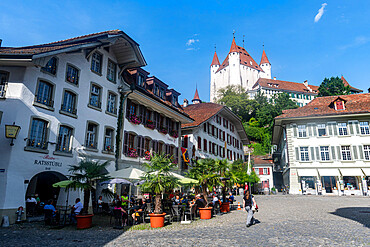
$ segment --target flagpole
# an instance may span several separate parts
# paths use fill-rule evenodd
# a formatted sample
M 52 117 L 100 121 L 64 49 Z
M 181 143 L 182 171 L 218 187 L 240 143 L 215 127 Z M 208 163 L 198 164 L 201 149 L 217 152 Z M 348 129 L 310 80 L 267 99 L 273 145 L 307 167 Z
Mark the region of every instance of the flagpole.
M 248 168 L 247 173 L 250 177 L 251 173 L 250 164 L 250 150 L 249 152 L 248 155 L 249 153 L 248 160 Z M 249 179 L 248 186 L 248 188 L 250 195 L 251 193 L 250 181 Z

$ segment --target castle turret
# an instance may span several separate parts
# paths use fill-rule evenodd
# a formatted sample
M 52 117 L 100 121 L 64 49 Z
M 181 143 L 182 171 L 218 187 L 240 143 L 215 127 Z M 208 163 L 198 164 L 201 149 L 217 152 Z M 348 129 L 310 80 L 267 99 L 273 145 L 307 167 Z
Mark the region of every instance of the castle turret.
M 202 102 L 199 97 L 199 95 L 197 89 L 196 89 L 194 97 L 192 100 L 193 105 L 194 104 L 197 104 L 202 103 Z
M 220 65 L 220 63 L 216 52 L 215 50 L 214 56 L 212 62 L 210 66 L 210 79 L 211 77 L 210 84 L 210 98 L 212 102 L 213 102 L 215 98 L 217 93 L 216 86 L 216 75 L 215 75 L 217 70 L 219 69 Z
M 235 41 L 235 36 L 232 41 L 231 47 L 228 55 L 229 59 L 229 80 L 227 85 L 225 86 L 234 85 L 241 85 L 240 63 L 240 54 L 238 48 Z
M 263 69 L 264 73 L 260 73 L 260 77 L 263 78 L 271 79 L 271 65 L 269 61 L 265 52 L 265 50 L 263 50 L 262 56 L 261 58 L 260 67 Z

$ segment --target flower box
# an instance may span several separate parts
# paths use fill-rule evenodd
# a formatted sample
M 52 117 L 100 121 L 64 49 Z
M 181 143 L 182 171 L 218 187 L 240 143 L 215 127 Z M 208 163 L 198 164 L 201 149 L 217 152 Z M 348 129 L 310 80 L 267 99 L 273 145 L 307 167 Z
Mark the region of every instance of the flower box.
M 151 158 L 151 153 L 148 151 L 146 151 L 144 157 L 145 160 L 150 160 Z
M 175 137 L 173 138 L 178 138 L 178 132 L 174 130 L 171 130 L 170 132 L 170 136 Z
M 168 130 L 164 127 L 160 127 L 159 130 L 159 132 L 163 134 L 167 134 L 168 132 Z
M 129 148 L 128 153 L 128 155 L 126 156 L 133 158 L 137 158 L 138 156 L 137 150 L 133 148 Z
M 140 118 L 139 117 L 135 115 L 131 115 L 129 119 L 130 122 L 137 125 L 141 123 L 142 122 Z

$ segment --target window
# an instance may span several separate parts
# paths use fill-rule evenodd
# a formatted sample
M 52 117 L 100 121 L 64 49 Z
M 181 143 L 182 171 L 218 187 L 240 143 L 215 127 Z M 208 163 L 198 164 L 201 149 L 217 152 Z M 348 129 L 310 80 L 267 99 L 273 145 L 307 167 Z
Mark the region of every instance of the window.
M 110 128 L 106 128 L 104 138 L 104 151 L 111 152 L 115 151 L 114 150 L 113 141 L 114 130 Z
M 309 161 L 309 158 L 308 147 L 300 147 L 300 157 L 301 161 Z
M 116 67 L 117 67 L 115 63 L 109 59 L 108 58 L 107 74 L 107 79 L 112 82 L 116 82 Z
M 207 141 L 205 138 L 203 141 L 203 147 L 204 151 L 208 152 L 207 151 Z
M 56 57 L 52 57 L 47 63 L 46 66 L 41 68 L 42 71 L 52 74 L 52 75 L 56 75 L 57 67 L 57 59 Z
M 34 118 L 36 119 L 32 119 L 31 128 L 29 135 L 28 141 L 27 142 L 27 146 L 29 147 L 41 149 L 47 149 L 47 127 L 48 123 L 45 121 L 40 119 Z
M 304 125 L 298 125 L 298 136 L 301 137 L 306 137 L 307 135 L 306 130 L 306 126 Z
M 53 85 L 45 81 L 41 81 L 43 80 L 39 81 L 37 89 L 37 93 L 35 96 L 35 102 L 51 107 L 53 107 L 54 101 L 53 103 L 52 97 L 53 99 Z
M 108 94 L 107 107 L 107 112 L 114 114 L 117 114 L 116 102 L 117 96 L 115 94 L 111 93 Z
M 161 87 L 160 90 L 160 95 L 159 93 L 160 98 L 165 99 L 165 89 Z
M 77 114 L 76 103 L 76 95 L 73 93 L 69 91 L 65 91 L 64 94 L 63 98 L 63 102 L 61 106 L 61 111 L 76 115 Z
M 4 71 L 0 71 L 0 98 L 5 98 L 6 94 L 7 85 L 8 81 L 9 73 Z
M 97 149 L 97 137 L 98 125 L 93 123 L 88 123 L 86 138 L 86 142 L 85 144 L 87 148 Z
M 159 90 L 159 86 L 156 84 L 154 84 L 154 94 L 158 96 L 160 95 Z
M 75 67 L 71 65 L 68 64 L 67 66 L 66 77 L 66 81 L 76 85 L 78 85 L 79 77 L 79 70 Z
M 198 150 L 201 150 L 202 143 L 201 143 L 202 141 L 201 137 L 198 136 L 197 141 L 198 146 Z
M 352 160 L 350 148 L 350 146 L 341 146 L 342 160 Z
M 89 105 L 94 107 L 99 108 L 101 107 L 101 100 L 100 102 L 101 94 L 101 87 L 97 86 L 96 84 L 92 84 L 91 89 L 90 96 Z
M 265 175 L 269 175 L 269 168 L 263 168 L 263 174 Z
M 172 104 L 175 106 L 177 106 L 178 98 L 178 96 L 174 95 L 172 95 Z
M 340 136 L 347 135 L 348 135 L 347 128 L 347 123 L 338 123 L 338 128 L 339 134 Z
M 344 104 L 344 102 L 340 100 L 339 100 L 335 102 L 335 109 L 338 110 L 344 110 L 345 109 Z
M 143 75 L 139 74 L 138 75 L 138 84 L 139 86 L 144 88 L 145 86 L 145 77 Z
M 57 140 L 56 151 L 68 153 L 71 153 L 72 149 L 71 150 L 72 144 L 71 146 L 72 140 L 72 128 L 65 126 L 61 125 L 63 126 L 60 126 L 58 138 Z
M 318 132 L 318 136 L 327 136 L 326 129 L 326 125 L 324 124 L 318 124 L 317 126 Z
M 360 131 L 362 135 L 368 135 L 370 134 L 369 127 L 369 122 L 365 121 L 367 122 L 360 122 Z
M 370 160 L 370 145 L 365 145 L 363 146 L 364 150 L 364 154 L 365 160 Z
M 95 53 L 94 52 L 92 56 L 91 69 L 92 71 L 97 73 L 100 74 L 101 74 L 102 68 L 102 55 L 100 53 L 96 52 Z
M 205 124 L 207 123 L 203 124 L 203 131 L 206 132 L 207 132 L 207 124 Z
M 144 150 L 150 152 L 150 139 L 149 138 L 145 138 L 144 146 Z
M 320 146 L 320 150 L 321 160 L 324 161 L 328 161 L 330 160 L 329 153 L 329 147 L 327 146 Z

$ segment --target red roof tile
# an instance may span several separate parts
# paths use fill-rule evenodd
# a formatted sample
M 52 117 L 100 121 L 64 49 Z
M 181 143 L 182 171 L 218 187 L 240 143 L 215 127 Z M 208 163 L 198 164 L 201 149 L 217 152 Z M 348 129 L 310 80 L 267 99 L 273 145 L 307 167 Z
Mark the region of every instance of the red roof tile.
M 214 56 L 212 62 L 210 66 L 215 65 L 220 65 L 220 63 L 216 52 L 215 50 Z
M 341 78 L 341 80 L 342 80 L 344 85 L 347 86 L 349 86 L 353 91 L 360 92 L 364 92 L 360 89 L 358 89 L 351 86 L 344 77 L 343 75 Z
M 262 155 L 264 156 L 254 156 L 250 157 L 254 160 L 254 166 L 263 165 L 273 165 L 273 161 L 271 157 L 272 156 L 266 155 Z
M 296 92 L 309 93 L 314 94 L 318 94 L 318 86 L 310 85 L 308 85 L 309 88 L 306 87 L 303 83 L 299 83 L 287 81 L 275 80 L 273 79 L 259 78 L 257 82 L 255 84 L 252 89 L 255 89 L 258 85 L 264 88 L 269 88 L 279 90 Z M 312 93 L 309 89 L 311 87 L 312 91 Z
M 332 115 L 356 114 L 361 113 L 370 113 L 370 93 L 366 93 L 364 94 L 357 94 L 336 96 L 318 97 L 316 98 L 306 105 L 302 107 L 296 109 L 292 109 L 283 111 L 283 114 L 275 118 L 276 119 L 296 118 L 307 117 L 327 116 Z M 333 106 L 333 102 L 337 100 L 339 98 L 345 101 L 345 110 L 336 110 Z
M 184 124 L 180 127 L 194 127 L 198 126 L 219 112 L 225 106 L 213 103 L 200 103 L 198 104 L 192 104 L 185 107 L 183 109 L 190 117 L 194 119 L 194 122 L 186 124 Z
M 238 52 L 238 48 L 235 41 L 235 36 L 232 41 L 231 47 L 229 53 L 236 52 Z
M 263 50 L 263 53 L 261 59 L 260 65 L 264 63 L 266 63 L 270 64 L 270 63 L 265 52 L 265 50 Z
M 195 94 L 193 100 L 200 100 L 199 95 L 197 90 L 196 88 Z

